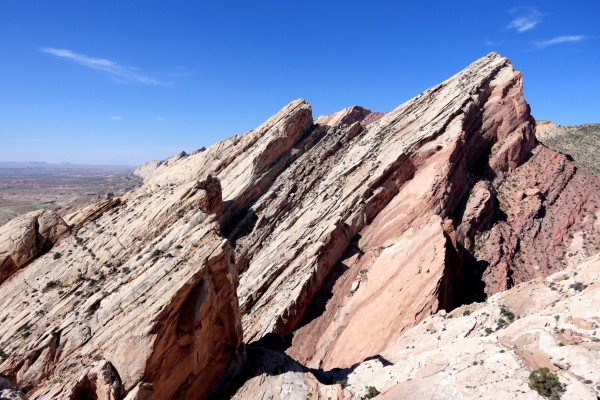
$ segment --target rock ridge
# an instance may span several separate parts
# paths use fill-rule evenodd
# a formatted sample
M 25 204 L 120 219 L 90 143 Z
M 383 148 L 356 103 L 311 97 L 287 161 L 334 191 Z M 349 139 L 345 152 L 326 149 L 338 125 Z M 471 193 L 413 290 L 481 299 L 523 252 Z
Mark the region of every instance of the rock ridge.
M 188 399 L 228 394 L 236 398 L 262 398 L 284 393 L 319 393 L 317 398 L 360 398 L 366 377 L 377 376 L 379 388 L 389 398 L 413 390 L 428 390 L 405 383 L 418 378 L 402 370 L 403 360 L 425 360 L 397 346 L 423 334 L 422 321 L 436 321 L 447 311 L 456 315 L 469 303 L 497 298 L 499 292 L 582 263 L 599 246 L 600 182 L 577 169 L 570 159 L 539 144 L 535 136 L 536 125 L 522 92 L 523 78 L 507 59 L 492 52 L 440 84 L 384 114 L 356 106 L 313 120 L 311 106 L 303 99 L 294 100 L 254 130 L 227 139 L 202 151 L 183 154 L 140 169 L 144 184 L 118 198 L 104 200 L 52 221 L 50 230 L 27 219 L 6 224 L 0 236 L 3 275 L 0 314 L 0 372 L 29 398 Z M 402 385 L 364 371 L 369 365 L 403 378 Z M 437 379 L 433 387 L 454 395 L 464 389 L 462 385 L 447 387 Z M 351 383 L 346 391 L 332 379 L 339 376 Z M 42 251 L 27 237 L 45 237 Z M 454 351 L 453 343 L 444 340 L 445 350 Z M 238 385 L 227 387 L 238 375 Z

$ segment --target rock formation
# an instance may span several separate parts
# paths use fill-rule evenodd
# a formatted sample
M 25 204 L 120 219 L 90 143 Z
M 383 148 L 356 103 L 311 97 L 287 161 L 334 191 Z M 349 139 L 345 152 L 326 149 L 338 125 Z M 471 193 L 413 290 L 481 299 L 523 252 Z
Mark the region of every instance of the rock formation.
M 538 121 L 536 129 L 536 135 L 543 144 L 556 151 L 567 154 L 573 158 L 578 168 L 588 173 L 600 178 L 600 167 L 597 156 L 600 152 L 600 124 L 594 123 L 572 126 L 559 126 L 547 121 Z
M 1 228 L 0 233 L 0 284 L 21 267 L 45 252 L 50 249 L 57 240 L 68 232 L 69 228 L 60 216 L 54 212 L 49 210 L 40 210 L 31 212 L 15 218 Z
M 254 349 L 260 362 L 247 367 L 244 383 L 232 398 L 250 400 L 267 398 L 362 399 L 370 386 L 380 392 L 376 399 L 394 399 L 415 398 L 432 400 L 441 398 L 486 399 L 508 398 L 536 400 L 542 398 L 527 385 L 530 372 L 544 366 L 557 373 L 565 391 L 561 398 L 595 400 L 600 394 L 600 312 L 597 305 L 600 300 L 600 253 L 576 266 L 545 278 L 539 278 L 517 285 L 508 291 L 491 296 L 485 303 L 476 303 L 460 307 L 449 313 L 442 311 L 423 320 L 380 352 L 349 368 L 325 370 L 308 369 L 287 358 L 267 350 Z
M 538 278 L 575 265 L 600 250 L 597 216 L 600 203 L 600 182 L 577 170 L 570 158 L 536 143 L 534 120 L 522 92 L 522 77 L 506 59 L 492 52 L 445 81 L 383 115 L 357 106 L 313 120 L 311 106 L 301 99 L 292 102 L 253 131 L 227 139 L 204 150 L 139 168 L 144 184 L 121 197 L 102 201 L 65 216 L 73 232 L 55 243 L 51 255 L 33 251 L 33 242 L 19 239 L 25 245 L 16 253 L 10 245 L 2 254 L 12 261 L 1 287 L 3 296 L 0 312 L 0 349 L 5 354 L 0 373 L 31 398 L 192 399 L 205 397 L 270 398 L 285 393 L 316 398 L 359 398 L 371 379 L 388 399 L 421 390 L 427 399 L 437 393 L 479 395 L 468 387 L 471 378 L 494 384 L 469 372 L 446 385 L 443 375 L 497 345 L 480 335 L 497 316 L 498 292 Z M 439 339 L 418 341 L 430 333 L 422 329 L 438 324 L 447 311 L 457 318 L 466 304 L 482 300 L 491 295 L 488 305 L 469 305 L 479 319 L 461 319 Z M 524 355 L 515 352 L 501 357 L 512 380 L 507 393 L 514 394 L 523 387 Z M 543 308 L 522 308 L 511 305 L 521 315 L 538 313 Z M 24 262 L 17 268 L 14 254 L 30 254 Z M 518 330 L 505 339 L 519 343 Z M 469 368 L 480 375 L 483 368 Z
M 208 393 L 242 362 L 240 318 L 235 290 L 238 284 L 231 245 L 219 234 L 220 188 L 217 180 L 210 178 L 202 185 L 193 180 L 186 185 L 144 186 L 127 194 L 119 205 L 105 209 L 104 214 L 87 220 L 74 235 L 65 238 L 53 247 L 53 252 L 63 254 L 59 259 L 49 253 L 32 262 L 2 284 L 3 299 L 0 314 L 0 343 L 7 357 L 1 368 L 2 373 L 33 399 L 54 398 L 196 398 Z
M 132 175 L 144 181 L 148 179 L 158 171 L 174 164 L 178 161 L 188 156 L 188 154 L 184 151 L 182 151 L 176 155 L 163 160 L 153 160 L 145 163 L 141 165 L 133 171 Z

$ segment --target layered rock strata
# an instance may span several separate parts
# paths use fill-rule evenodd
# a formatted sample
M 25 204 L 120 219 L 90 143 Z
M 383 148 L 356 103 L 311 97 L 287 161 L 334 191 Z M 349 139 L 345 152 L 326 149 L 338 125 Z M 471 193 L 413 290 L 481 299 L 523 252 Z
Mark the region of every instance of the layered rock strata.
M 366 126 L 353 119 L 344 124 L 344 116 L 354 114 L 346 110 L 324 122 L 339 121 L 341 125 L 327 127 L 324 137 L 298 158 L 274 180 L 272 185 L 250 208 L 242 220 L 252 229 L 235 237 L 238 264 L 242 277 L 239 292 L 246 341 L 257 340 L 269 333 L 295 334 L 290 354 L 311 367 L 346 367 L 378 352 L 410 326 L 441 308 L 450 309 L 462 299 L 457 294 L 465 257 L 464 244 L 486 227 L 485 216 L 473 215 L 463 222 L 462 217 L 472 186 L 498 188 L 507 175 L 526 160 L 535 146 L 534 123 L 523 97 L 521 76 L 506 59 L 493 54 L 478 61 L 447 81 L 427 91 Z M 317 308 L 328 300 L 325 310 Z M 363 335 L 367 328 L 374 335 Z
M 313 121 L 311 106 L 301 99 L 292 102 L 252 132 L 227 139 L 200 152 L 176 156 L 163 163 L 140 169 L 145 184 L 119 198 L 103 201 L 65 216 L 73 233 L 56 242 L 50 253 L 36 252 L 8 274 L 2 284 L 0 348 L 5 355 L 0 372 L 31 398 L 102 398 L 151 399 L 219 397 L 237 391 L 237 396 L 275 396 L 291 382 L 300 394 L 315 393 L 325 397 L 352 398 L 363 394 L 359 379 L 351 391 L 335 385 L 330 371 L 351 371 L 374 360 L 401 365 L 402 354 L 389 351 L 433 315 L 575 264 L 592 252 L 597 239 L 598 182 L 577 171 L 569 158 L 537 144 L 533 119 L 522 92 L 522 77 L 506 59 L 492 52 L 454 76 L 387 113 L 377 113 L 355 106 Z M 267 393 L 251 376 L 276 375 L 273 390 Z M 247 358 L 242 374 L 248 381 L 230 385 Z M 22 238 L 19 254 L 29 254 L 31 243 Z M 389 382 L 379 387 L 396 395 Z M 247 356 L 241 343 L 250 344 Z
M 49 210 L 40 210 L 31 212 L 18 217 L 5 224 L 0 231 L 0 284 L 20 268 L 29 262 L 50 249 L 54 244 L 58 240 L 69 232 L 69 228 L 62 218 L 54 212 Z
M 203 179 L 191 179 L 185 185 L 143 186 L 127 194 L 113 207 L 97 206 L 105 213 L 92 212 L 94 217 L 82 223 L 76 234 L 65 238 L 54 246 L 52 252 L 37 258 L 3 283 L 0 316 L 0 345 L 7 359 L 1 364 L 1 372 L 32 399 L 61 398 L 141 399 L 148 398 L 199 398 L 209 393 L 241 364 L 243 355 L 240 317 L 236 293 L 238 279 L 232 247 L 220 234 L 218 219 L 223 206 L 218 178 Z
M 380 393 L 376 399 L 391 399 L 417 398 L 427 400 L 446 398 L 479 399 L 540 399 L 539 394 L 528 385 L 530 373 L 539 368 L 547 368 L 556 374 L 563 388 L 562 399 L 576 399 L 595 400 L 600 394 L 600 311 L 597 306 L 600 299 L 600 253 L 576 266 L 550 276 L 522 283 L 505 292 L 491 296 L 486 302 L 462 306 L 449 313 L 442 311 L 423 320 L 377 354 L 348 368 L 325 370 L 309 369 L 280 354 L 258 349 L 255 365 L 248 367 L 245 383 L 238 388 L 233 398 L 247 400 L 271 398 L 351 399 L 355 400 L 364 399 L 371 387 Z

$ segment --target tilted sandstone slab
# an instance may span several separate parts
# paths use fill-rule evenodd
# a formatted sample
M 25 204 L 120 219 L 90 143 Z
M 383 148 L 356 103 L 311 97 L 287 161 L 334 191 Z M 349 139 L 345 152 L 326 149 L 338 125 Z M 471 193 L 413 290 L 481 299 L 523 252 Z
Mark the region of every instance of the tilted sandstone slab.
M 231 244 L 220 235 L 219 219 L 222 206 L 220 185 L 215 177 L 204 179 L 193 179 L 178 186 L 143 186 L 126 195 L 121 204 L 84 223 L 75 234 L 64 239 L 53 249 L 63 255 L 59 259 L 48 253 L 31 263 L 3 283 L 0 316 L 0 346 L 9 357 L 0 365 L 0 371 L 33 399 L 68 398 L 142 399 L 147 398 L 197 398 L 207 394 L 241 364 L 241 328 L 236 293 L 237 277 Z
M 144 181 L 148 180 L 150 177 L 156 174 L 161 170 L 174 165 L 178 161 L 182 159 L 187 157 L 188 155 L 184 150 L 176 155 L 163 160 L 153 160 L 145 163 L 141 165 L 133 171 L 132 175 L 136 176 Z M 199 150 L 199 152 L 203 150 Z
M 429 287 L 428 295 L 417 297 L 415 291 L 402 289 L 404 282 L 375 298 L 369 306 L 390 317 L 378 320 L 382 328 L 395 324 L 395 334 L 354 347 L 341 336 L 325 335 L 320 347 L 325 354 L 317 356 L 300 345 L 291 353 L 314 366 L 322 365 L 326 357 L 329 366 L 345 367 L 375 353 L 407 328 L 441 307 L 449 308 L 457 301 L 455 289 L 461 271 L 455 234 L 462 208 L 473 185 L 482 180 L 498 186 L 506 174 L 524 162 L 535 145 L 534 124 L 521 91 L 521 75 L 514 70 L 507 59 L 492 54 L 479 60 L 457 75 L 400 106 L 366 127 L 360 121 L 327 128 L 320 138 L 282 172 L 264 194 L 253 204 L 242 220 L 247 226 L 246 232 L 239 230 L 234 238 L 242 277 L 239 292 L 246 341 L 256 340 L 271 332 L 286 334 L 305 324 L 312 301 L 325 287 L 327 281 L 339 279 L 349 283 L 333 294 L 332 304 L 340 305 L 342 315 L 348 295 L 361 299 L 372 291 L 380 293 L 375 287 L 360 282 L 378 264 L 392 277 L 403 271 L 415 287 Z M 309 321 L 304 340 L 302 331 L 295 332 L 295 342 L 311 342 L 311 332 L 338 332 L 353 319 L 337 318 L 334 310 Z M 430 273 L 421 275 L 411 261 L 398 256 L 418 247 L 426 248 L 434 243 L 438 244 L 431 258 Z M 410 248 L 399 246 L 393 256 L 390 249 L 412 231 L 415 237 Z M 437 234 L 419 233 L 423 226 L 436 226 Z M 341 356 L 332 356 L 336 347 L 349 349 Z M 367 319 L 357 317 L 357 327 L 367 323 Z M 351 338 L 357 336 L 351 325 L 347 330 Z
M 33 398 L 74 398 L 97 395 L 112 398 L 201 398 L 234 374 L 243 357 L 240 317 L 235 290 L 238 283 L 234 254 L 228 241 L 221 236 L 221 226 L 236 215 L 236 210 L 259 195 L 261 185 L 269 185 L 288 159 L 299 152 L 291 148 L 313 125 L 309 105 L 298 99 L 251 133 L 216 144 L 208 150 L 182 158 L 148 176 L 145 184 L 120 198 L 97 203 L 68 215 L 76 234 L 65 239 L 55 249 L 64 256 L 56 259 L 51 255 L 43 256 L 3 284 L 0 345 L 9 355 L 0 370 Z M 219 179 L 210 173 L 220 177 L 226 186 L 223 191 Z
M 49 210 L 40 210 L 31 212 L 18 217 L 10 221 L 0 228 L 0 284 L 9 277 L 17 270 L 29 262 L 50 249 L 57 240 L 69 232 L 69 228 L 60 216 L 54 212 Z
M 86 206 L 76 210 L 64 216 L 64 219 L 75 231 L 82 227 L 86 222 L 96 220 L 106 212 L 111 209 L 119 205 L 121 202 L 120 198 L 111 198 L 109 199 L 103 200 Z
M 314 120 L 316 124 L 326 125 L 334 127 L 346 125 L 351 125 L 356 122 L 360 122 L 365 127 L 382 118 L 386 114 L 378 112 L 372 112 L 371 110 L 358 106 L 352 106 L 332 114 L 319 117 Z
M 565 390 L 561 399 L 596 399 L 600 392 L 600 311 L 597 306 L 600 299 L 600 253 L 576 266 L 553 275 L 520 284 L 505 292 L 494 295 L 485 302 L 460 307 L 449 313 L 442 311 L 425 319 L 407 331 L 380 353 L 344 369 L 308 369 L 290 359 L 267 352 L 256 355 L 257 364 L 267 366 L 262 369 L 256 369 L 236 392 L 235 399 L 283 398 L 290 392 L 298 398 L 327 399 L 363 399 L 371 386 L 381 393 L 376 398 L 389 399 L 415 398 L 429 400 L 450 398 L 475 399 L 540 399 L 539 394 L 528 386 L 529 374 L 542 366 L 556 373 Z
M 509 287 L 522 280 L 551 273 L 554 268 L 535 269 L 530 262 L 544 250 L 524 250 L 523 244 L 543 245 L 552 251 L 567 247 L 578 254 L 572 265 L 584 254 L 579 244 L 595 231 L 594 188 L 585 190 L 586 177 L 578 173 L 567 158 L 536 145 L 534 122 L 522 92 L 522 79 L 507 59 L 492 52 L 446 81 L 383 115 L 354 106 L 313 122 L 311 108 L 302 98 L 292 102 L 256 129 L 205 149 L 148 169 L 144 185 L 113 201 L 101 202 L 66 216 L 75 233 L 54 246 L 61 258 L 46 254 L 14 273 L 1 286 L 4 296 L 0 302 L 0 348 L 9 354 L 0 371 L 32 398 L 75 398 L 95 395 L 101 398 L 197 398 L 211 393 L 234 375 L 243 360 L 242 339 L 256 347 L 281 333 L 292 343 L 286 356 L 263 348 L 270 365 L 251 364 L 275 378 L 251 377 L 236 395 L 257 398 L 290 394 L 353 398 L 364 395 L 365 379 L 351 372 L 378 362 L 384 367 L 403 365 L 394 347 L 428 316 Z M 346 390 L 333 382 L 340 376 L 352 385 Z M 570 209 L 564 203 L 577 193 L 576 205 Z M 390 382 L 377 383 L 380 390 L 393 390 Z M 543 213 L 558 206 L 556 219 Z M 293 377 L 283 373 L 287 367 L 295 369 Z M 274 383 L 267 391 L 260 382 Z

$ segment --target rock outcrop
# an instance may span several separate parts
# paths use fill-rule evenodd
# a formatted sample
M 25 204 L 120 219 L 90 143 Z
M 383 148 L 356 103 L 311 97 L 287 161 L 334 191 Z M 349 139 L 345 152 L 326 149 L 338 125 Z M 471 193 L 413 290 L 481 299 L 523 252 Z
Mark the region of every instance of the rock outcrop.
M 93 203 L 78 209 L 64 216 L 64 220 L 70 225 L 75 232 L 86 223 L 97 219 L 109 210 L 121 204 L 120 198 L 108 198 L 108 199 Z
M 548 121 L 538 121 L 536 129 L 536 135 L 541 142 L 548 147 L 556 151 L 566 154 L 572 157 L 577 167 L 586 172 L 600 178 L 600 167 L 597 156 L 600 152 L 600 124 L 594 123 L 571 126 L 560 126 Z
M 26 400 L 27 398 L 26 396 L 12 385 L 10 381 L 0 376 L 0 398 L 7 400 Z
M 564 269 L 568 265 L 576 265 L 584 259 L 600 250 L 600 238 L 598 234 L 600 210 L 600 180 L 577 170 L 573 162 L 563 155 L 539 145 L 528 162 L 515 170 L 498 189 L 499 208 L 505 217 L 490 229 L 477 237 L 474 253 L 478 261 L 474 268 L 481 271 L 486 287 L 486 292 L 490 294 L 505 290 L 515 284 Z
M 388 113 L 376 122 L 364 127 L 359 119 L 327 128 L 323 138 L 293 162 L 249 209 L 242 221 L 255 221 L 251 231 L 234 236 L 242 280 L 239 291 L 246 342 L 257 340 L 269 333 L 295 334 L 290 355 L 311 367 L 348 367 L 370 355 L 376 354 L 409 327 L 441 308 L 451 308 L 460 301 L 457 291 L 462 273 L 463 244 L 456 241 L 463 208 L 474 185 L 498 187 L 507 175 L 527 159 L 535 145 L 534 123 L 521 91 L 521 76 L 506 59 L 493 54 L 476 62 L 464 71 Z M 470 239 L 482 228 L 475 214 L 468 223 Z M 354 115 L 346 110 L 338 115 Z M 374 335 L 363 335 L 366 328 Z M 325 310 L 320 306 L 329 298 Z
M 132 175 L 144 181 L 148 179 L 159 171 L 167 167 L 172 166 L 178 161 L 187 157 L 189 155 L 184 151 L 182 151 L 176 155 L 163 160 L 155 160 L 149 161 L 141 165 L 132 172 Z
M 218 179 L 209 177 L 177 186 L 143 186 L 127 194 L 121 202 L 84 221 L 75 234 L 58 242 L 52 250 L 63 255 L 57 259 L 52 253 L 41 256 L 2 283 L 2 309 L 0 313 L 0 346 L 7 357 L 1 366 L 1 372 L 32 398 L 129 398 L 197 398 L 209 393 L 229 374 L 235 373 L 243 358 L 241 326 L 236 293 L 238 279 L 231 245 L 220 234 L 218 219 L 223 206 Z
M 577 170 L 569 158 L 536 143 L 535 123 L 522 93 L 522 77 L 506 59 L 492 52 L 445 81 L 383 115 L 355 106 L 313 121 L 311 106 L 302 99 L 293 101 L 253 131 L 227 139 L 204 150 L 140 168 L 145 184 L 120 197 L 99 202 L 65 216 L 74 233 L 55 243 L 53 251 L 62 256 L 32 254 L 25 269 L 12 268 L 2 285 L 0 347 L 6 356 L 0 372 L 31 398 L 177 399 L 232 396 L 239 398 L 277 397 L 284 393 L 317 398 L 359 398 L 372 376 L 382 394 L 392 399 L 411 389 L 460 395 L 469 379 L 458 377 L 454 387 L 440 377 L 455 361 L 435 361 L 439 350 L 451 355 L 469 344 L 475 350 L 455 357 L 471 361 L 477 347 L 495 350 L 496 344 L 470 339 L 497 317 L 488 310 L 475 329 L 467 318 L 451 330 L 464 342 L 448 335 L 409 353 L 424 325 L 462 305 L 491 296 L 498 292 L 576 264 L 596 251 L 600 183 Z M 518 359 L 502 358 L 515 372 Z M 367 374 L 369 366 L 387 377 Z M 509 374 L 521 382 L 523 370 Z M 407 368 L 418 363 L 438 366 Z
M 377 112 L 372 112 L 371 110 L 358 106 L 352 106 L 335 113 L 329 115 L 318 117 L 315 121 L 315 123 L 334 127 L 346 125 L 351 125 L 360 121 L 363 126 L 367 126 L 383 117 L 385 113 Z
M 31 212 L 18 217 L 12 220 L 1 228 L 0 233 L 0 284 L 10 276 L 17 270 L 29 262 L 50 249 L 58 239 L 69 232 L 69 228 L 60 216 L 54 212 L 49 210 L 40 210 Z
M 422 321 L 380 352 L 349 368 L 320 370 L 306 368 L 289 359 L 265 350 L 256 349 L 256 365 L 248 368 L 246 379 L 233 398 L 248 400 L 268 398 L 363 399 L 370 386 L 380 392 L 376 399 L 394 399 L 415 398 L 432 400 L 441 398 L 486 399 L 508 398 L 515 399 L 540 399 L 539 394 L 528 386 L 530 372 L 544 366 L 556 373 L 560 382 L 564 387 L 563 399 L 584 399 L 595 400 L 600 394 L 600 311 L 597 306 L 600 299 L 600 253 L 574 268 L 570 267 L 546 278 L 538 278 L 518 285 L 508 291 L 491 296 L 486 302 L 462 306 L 449 313 L 442 311 Z

